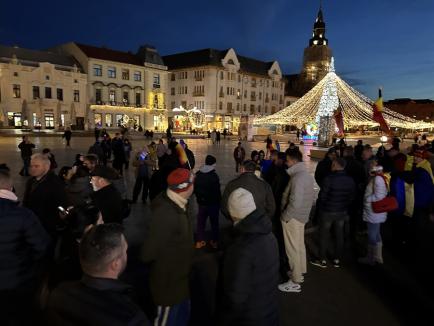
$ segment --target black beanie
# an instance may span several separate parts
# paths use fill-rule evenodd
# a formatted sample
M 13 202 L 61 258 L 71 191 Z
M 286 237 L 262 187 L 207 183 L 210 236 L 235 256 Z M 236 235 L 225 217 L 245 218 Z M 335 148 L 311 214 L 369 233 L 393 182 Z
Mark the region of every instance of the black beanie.
M 205 161 L 205 165 L 210 165 L 208 166 L 212 165 L 216 163 L 216 159 L 215 157 L 211 155 L 207 155 Z

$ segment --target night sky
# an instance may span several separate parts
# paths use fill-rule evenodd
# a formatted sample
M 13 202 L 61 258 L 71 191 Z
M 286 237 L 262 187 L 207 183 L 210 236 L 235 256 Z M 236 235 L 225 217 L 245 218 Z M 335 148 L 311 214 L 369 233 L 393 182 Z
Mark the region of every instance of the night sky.
M 66 1 L 52 0 L 48 1 L 3 1 L 0 17 L 0 44 L 42 49 L 66 42 L 74 41 L 121 50 L 136 50 L 142 44 L 153 44 L 162 55 L 210 47 L 220 49 L 233 48 L 240 54 L 266 61 L 278 60 L 284 73 L 299 73 L 301 66 L 303 49 L 307 46 L 320 1 L 308 0 L 200 0 L 170 1 L 166 0 L 152 1 L 141 0 L 105 1 L 84 0 Z M 382 86 L 385 99 L 404 97 L 419 98 L 434 98 L 434 35 L 433 30 L 434 0 L 374 0 L 364 1 L 342 0 L 324 0 L 323 9 L 329 43 L 334 53 L 337 73 L 353 86 L 370 97 L 375 99 L 378 87 Z

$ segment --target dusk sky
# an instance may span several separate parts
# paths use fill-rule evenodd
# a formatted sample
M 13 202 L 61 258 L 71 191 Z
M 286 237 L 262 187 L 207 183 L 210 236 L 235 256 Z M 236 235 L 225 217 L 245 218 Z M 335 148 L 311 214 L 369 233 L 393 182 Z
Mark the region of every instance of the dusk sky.
M 140 44 L 153 44 L 162 55 L 205 48 L 226 49 L 232 47 L 239 54 L 266 61 L 278 60 L 284 73 L 298 73 L 301 68 L 303 49 L 307 46 L 320 1 L 308 0 L 223 0 L 147 1 L 143 0 L 105 1 L 76 0 L 66 1 L 3 1 L 0 17 L 0 44 L 39 49 L 47 48 L 64 42 L 73 41 L 99 46 L 106 46 L 114 49 L 136 51 Z M 338 0 L 323 0 L 323 9 L 329 42 L 334 54 L 337 73 L 360 91 L 372 98 L 376 98 L 378 86 L 382 86 L 385 100 L 401 97 L 434 99 L 434 39 L 432 26 L 434 17 L 434 0 L 374 0 L 360 1 Z

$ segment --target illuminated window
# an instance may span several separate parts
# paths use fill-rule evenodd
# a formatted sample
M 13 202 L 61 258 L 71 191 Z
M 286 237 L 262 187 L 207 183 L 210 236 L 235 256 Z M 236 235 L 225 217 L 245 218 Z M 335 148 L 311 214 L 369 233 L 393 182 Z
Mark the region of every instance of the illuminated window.
M 313 42 L 314 45 L 317 45 L 318 43 L 317 39 L 316 41 L 315 39 Z
M 20 85 L 14 84 L 13 87 L 13 97 L 15 98 L 19 98 L 21 97 L 20 92 Z

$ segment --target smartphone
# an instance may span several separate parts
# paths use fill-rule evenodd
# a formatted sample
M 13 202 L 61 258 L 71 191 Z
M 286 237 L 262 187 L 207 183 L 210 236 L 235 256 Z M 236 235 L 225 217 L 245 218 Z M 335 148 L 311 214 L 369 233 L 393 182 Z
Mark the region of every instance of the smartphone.
M 146 160 L 144 159 L 147 157 L 148 153 L 144 152 L 143 151 L 140 155 L 140 159 L 142 160 Z

